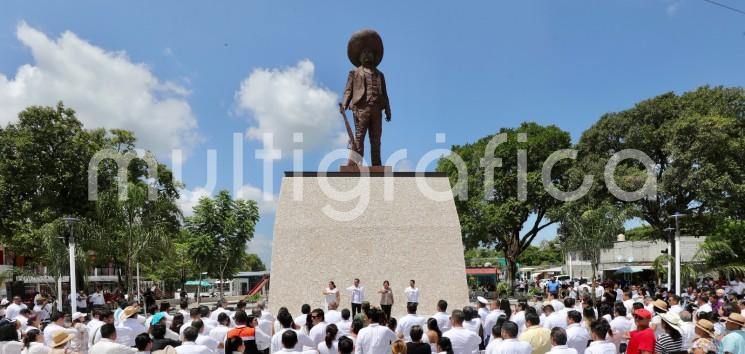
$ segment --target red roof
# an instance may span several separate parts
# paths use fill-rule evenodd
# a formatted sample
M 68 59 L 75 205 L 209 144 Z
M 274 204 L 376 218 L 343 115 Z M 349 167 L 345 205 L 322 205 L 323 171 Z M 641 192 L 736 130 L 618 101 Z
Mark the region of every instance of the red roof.
M 466 274 L 471 275 L 494 275 L 498 274 L 498 272 L 496 268 L 488 267 L 467 267 L 466 270 Z

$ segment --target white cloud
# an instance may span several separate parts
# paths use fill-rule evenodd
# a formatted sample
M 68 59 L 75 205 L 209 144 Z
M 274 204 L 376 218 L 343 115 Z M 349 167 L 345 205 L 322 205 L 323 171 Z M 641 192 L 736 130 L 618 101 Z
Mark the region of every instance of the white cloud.
M 202 187 L 197 187 L 192 190 L 184 189 L 180 191 L 180 197 L 177 202 L 177 204 L 181 210 L 184 216 L 192 216 L 194 207 L 202 197 L 207 197 L 211 196 L 212 192 Z
M 276 204 L 277 196 L 265 193 L 260 189 L 256 187 L 249 185 L 243 185 L 235 194 L 235 198 L 240 199 L 246 199 L 255 200 L 257 203 L 259 208 L 259 212 L 262 217 L 269 214 L 273 214 L 276 209 Z
M 197 122 L 186 97 L 189 93 L 186 88 L 171 82 L 159 80 L 146 65 L 132 62 L 124 52 L 112 52 L 91 44 L 68 30 L 55 40 L 49 38 L 42 32 L 22 22 L 17 27 L 16 38 L 31 51 L 34 63 L 21 65 L 12 79 L 0 73 L 0 124 L 5 124 L 16 120 L 18 112 L 30 105 L 54 105 L 61 99 L 66 105 L 76 110 L 78 118 L 89 128 L 101 127 L 133 130 L 138 140 L 138 146 L 152 150 L 161 157 L 170 157 L 170 149 L 177 148 L 188 150 L 198 141 Z
M 260 215 L 262 219 L 266 216 L 274 213 L 276 209 L 277 196 L 269 194 L 267 196 L 261 189 L 251 185 L 245 184 L 238 190 L 233 193 L 235 199 L 246 199 L 255 200 L 258 205 Z M 193 207 L 197 205 L 198 201 L 203 197 L 210 197 L 214 195 L 214 191 L 203 187 L 196 187 L 193 189 L 184 189 L 180 190 L 180 197 L 177 203 L 184 216 L 193 216 Z
M 235 95 L 235 103 L 239 112 L 251 114 L 251 125 L 247 131 L 248 139 L 262 141 L 264 133 L 273 133 L 275 147 L 284 151 L 283 157 L 290 157 L 289 150 L 295 148 L 335 147 L 339 139 L 337 135 L 343 126 L 338 111 L 338 94 L 317 84 L 314 80 L 314 64 L 308 59 L 300 61 L 296 66 L 282 69 L 256 69 L 242 82 L 239 90 Z M 303 143 L 293 143 L 292 137 L 295 132 L 303 132 Z

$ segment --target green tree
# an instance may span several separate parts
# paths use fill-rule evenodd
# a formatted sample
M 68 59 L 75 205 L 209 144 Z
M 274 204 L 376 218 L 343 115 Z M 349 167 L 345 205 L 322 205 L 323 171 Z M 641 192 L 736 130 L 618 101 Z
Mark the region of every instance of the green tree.
M 677 212 L 688 214 L 686 228 L 690 234 L 705 234 L 712 229 L 718 216 L 725 215 L 740 219 L 745 217 L 745 132 L 745 92 L 742 88 L 704 87 L 679 95 L 668 93 L 643 101 L 624 111 L 605 114 L 593 126 L 583 133 L 578 145 L 580 159 L 584 161 L 585 173 L 595 175 L 592 198 L 632 207 L 632 214 L 641 218 L 653 229 L 652 237 L 666 240 L 664 229 L 670 225 L 669 217 Z M 655 163 L 653 173 L 657 183 L 655 200 L 645 199 L 627 203 L 619 200 L 609 192 L 603 180 L 603 167 L 611 155 L 625 149 L 637 149 L 647 154 Z M 647 177 L 646 170 L 638 161 L 630 159 L 622 162 L 614 175 L 615 182 L 625 190 L 635 190 L 643 185 Z
M 258 255 L 253 253 L 247 253 L 244 257 L 242 265 L 242 268 L 248 271 L 266 271 L 266 266 Z
M 212 258 L 207 262 L 209 271 L 220 276 L 220 296 L 223 296 L 222 285 L 227 274 L 231 275 L 243 265 L 246 255 L 246 244 L 253 238 L 255 226 L 259 219 L 258 204 L 252 200 L 233 200 L 229 193 L 224 190 L 218 193 L 214 199 L 206 198 L 201 198 L 194 208 L 194 215 L 186 219 L 186 225 L 190 233 L 196 236 L 199 243 L 195 249 L 200 258 Z M 212 244 L 210 252 L 204 245 Z
M 507 136 L 506 141 L 495 146 L 494 156 L 502 159 L 502 166 L 493 169 L 494 177 L 493 183 L 485 187 L 485 169 L 481 164 L 489 143 L 496 136 L 492 135 L 480 139 L 474 143 L 452 147 L 452 151 L 463 159 L 468 171 L 468 199 L 455 199 L 462 229 L 464 243 L 467 248 L 484 247 L 492 247 L 503 251 L 507 264 L 507 279 L 512 289 L 514 285 L 517 260 L 523 251 L 527 249 L 540 231 L 556 221 L 547 218 L 562 203 L 547 193 L 542 182 L 541 173 L 544 161 L 556 150 L 570 148 L 570 135 L 556 126 L 542 126 L 535 123 L 523 123 L 517 129 L 503 128 L 498 133 Z M 520 198 L 518 188 L 518 174 L 522 174 L 518 168 L 518 150 L 525 150 L 526 162 L 526 198 Z M 447 173 L 452 183 L 456 183 L 458 176 L 457 166 L 447 159 L 440 159 L 436 170 Z M 552 182 L 559 185 L 565 184 L 564 173 L 570 164 L 560 162 L 554 166 L 551 176 Z M 528 136 L 526 142 L 518 142 L 518 133 L 524 133 Z M 527 226 L 526 223 L 531 215 L 536 219 Z
M 598 206 L 589 208 L 580 213 L 569 213 L 563 216 L 563 222 L 566 232 L 564 239 L 564 246 L 567 251 L 574 252 L 584 259 L 590 261 L 592 272 L 592 279 L 595 279 L 598 266 L 600 259 L 601 252 L 606 249 L 612 248 L 618 234 L 623 231 L 623 224 L 626 219 L 626 215 L 625 211 L 614 205 L 606 203 Z
M 703 262 L 703 267 L 702 271 L 706 273 L 713 272 L 725 277 L 741 276 L 745 276 L 745 261 L 741 258 L 745 253 L 745 221 L 731 219 L 727 219 L 722 221 L 716 229 L 699 245 L 699 249 L 695 258 Z

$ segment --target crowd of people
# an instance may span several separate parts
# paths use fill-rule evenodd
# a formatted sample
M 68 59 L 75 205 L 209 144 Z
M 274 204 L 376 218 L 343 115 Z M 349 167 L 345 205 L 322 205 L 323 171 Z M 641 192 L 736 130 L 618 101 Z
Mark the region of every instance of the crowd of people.
M 646 285 L 614 283 L 609 284 L 561 283 L 554 279 L 546 283 L 544 294 L 529 298 L 488 300 L 479 296 L 473 306 L 449 310 L 447 300 L 438 301 L 435 309 L 419 309 L 419 290 L 412 279 L 406 291 L 406 314 L 398 318 L 391 316 L 390 308 L 394 300 L 387 281 L 377 292 L 380 296 L 379 307 L 364 300 L 364 289 L 357 278 L 349 288 L 350 308 L 340 309 L 340 296 L 333 281 L 322 291 L 325 307 L 313 309 L 305 303 L 294 317 L 286 307 L 279 308 L 273 315 L 262 301 L 249 308 L 243 301 L 230 308 L 218 302 L 214 308 L 203 305 L 193 307 L 184 299 L 178 309 L 171 309 L 169 301 L 151 305 L 143 312 L 137 303 L 122 301 L 116 308 L 93 306 L 90 313 L 76 312 L 69 316 L 51 309 L 28 308 L 18 297 L 0 304 L 5 313 L 0 322 L 0 353 L 58 353 L 103 354 L 136 353 L 219 354 L 229 353 L 272 354 L 283 352 L 301 352 L 305 354 L 530 354 L 690 353 L 699 354 L 720 353 L 745 354 L 745 307 L 742 282 L 723 283 L 709 282 L 688 289 L 680 295 Z

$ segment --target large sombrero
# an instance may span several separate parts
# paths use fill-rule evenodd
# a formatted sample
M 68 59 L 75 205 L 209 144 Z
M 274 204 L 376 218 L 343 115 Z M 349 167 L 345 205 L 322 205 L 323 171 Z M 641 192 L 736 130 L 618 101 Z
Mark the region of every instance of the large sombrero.
M 375 59 L 374 66 L 378 66 L 382 60 L 384 51 L 382 39 L 378 33 L 371 29 L 366 29 L 353 33 L 348 43 L 348 57 L 351 63 L 356 67 L 360 66 L 359 56 L 365 48 L 366 48 L 373 52 Z

